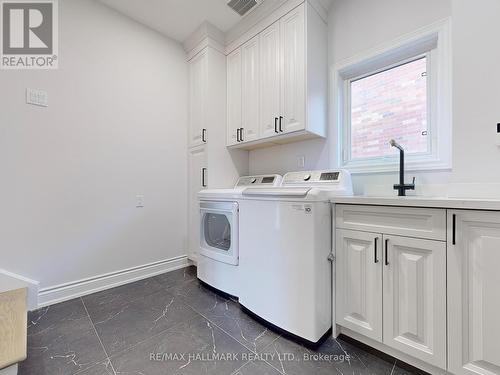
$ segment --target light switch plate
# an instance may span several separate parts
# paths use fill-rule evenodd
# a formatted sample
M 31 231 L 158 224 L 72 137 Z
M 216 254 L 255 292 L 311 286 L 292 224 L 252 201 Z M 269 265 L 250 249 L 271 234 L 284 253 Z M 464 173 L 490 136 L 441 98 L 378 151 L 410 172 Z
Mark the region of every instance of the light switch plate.
M 29 104 L 44 107 L 48 107 L 48 94 L 47 92 L 43 90 L 27 88 L 26 91 L 26 103 Z

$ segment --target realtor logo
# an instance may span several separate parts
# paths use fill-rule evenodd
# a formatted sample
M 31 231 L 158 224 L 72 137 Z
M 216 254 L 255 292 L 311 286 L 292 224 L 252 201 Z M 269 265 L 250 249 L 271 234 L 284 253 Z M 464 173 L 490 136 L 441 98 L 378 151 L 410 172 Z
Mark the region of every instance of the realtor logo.
M 0 0 L 2 25 L 1 30 L 1 53 L 0 60 L 2 69 L 53 69 L 57 68 L 58 59 L 57 0 L 33 0 L 28 2 L 8 0 Z

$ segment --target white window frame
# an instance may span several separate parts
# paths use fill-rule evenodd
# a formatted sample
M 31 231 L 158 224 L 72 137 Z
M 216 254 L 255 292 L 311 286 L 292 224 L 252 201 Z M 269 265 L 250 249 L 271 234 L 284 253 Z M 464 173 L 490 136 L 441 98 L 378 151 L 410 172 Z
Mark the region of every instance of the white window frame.
M 399 169 L 399 154 L 362 159 L 351 159 L 350 127 L 350 85 L 352 81 L 378 73 L 426 56 L 427 60 L 427 108 L 429 144 L 428 153 L 422 154 L 409 154 L 404 158 L 407 170 L 422 170 L 451 169 L 452 140 L 451 85 L 451 47 L 450 18 L 436 23 L 362 54 L 336 64 L 333 68 L 333 76 L 332 93 L 334 113 L 333 132 L 337 136 L 333 137 L 331 146 L 339 152 L 332 154 L 332 164 L 347 169 L 352 173 L 391 172 Z

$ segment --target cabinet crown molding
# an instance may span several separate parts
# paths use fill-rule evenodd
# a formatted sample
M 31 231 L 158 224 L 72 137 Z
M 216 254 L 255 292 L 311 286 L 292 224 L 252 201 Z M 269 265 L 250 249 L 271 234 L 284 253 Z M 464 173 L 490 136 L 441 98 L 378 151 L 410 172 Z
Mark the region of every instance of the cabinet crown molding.
M 208 21 L 205 21 L 184 41 L 183 46 L 188 56 L 188 60 L 190 59 L 205 47 L 209 46 L 223 53 L 224 53 L 225 49 L 225 34 L 219 29 Z

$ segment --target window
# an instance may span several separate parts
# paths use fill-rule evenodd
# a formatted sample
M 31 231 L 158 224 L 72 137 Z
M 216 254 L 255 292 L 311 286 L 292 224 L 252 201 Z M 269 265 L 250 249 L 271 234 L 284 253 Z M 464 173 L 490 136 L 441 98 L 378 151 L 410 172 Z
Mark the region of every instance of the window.
M 350 138 L 351 160 L 365 159 L 389 155 L 395 153 L 388 145 L 388 139 L 395 139 L 400 143 L 405 145 L 408 154 L 420 153 L 424 154 L 429 152 L 427 120 L 427 87 L 426 66 L 427 58 L 423 57 L 416 60 L 399 65 L 378 73 L 350 81 Z
M 337 115 L 336 129 L 338 133 L 338 158 L 340 166 L 355 172 L 366 172 L 389 171 L 397 169 L 400 153 L 389 145 L 389 140 L 394 139 L 406 149 L 406 163 L 409 169 L 445 169 L 451 167 L 451 104 L 448 20 L 440 24 L 435 25 L 354 60 L 349 60 L 335 67 L 335 108 Z

